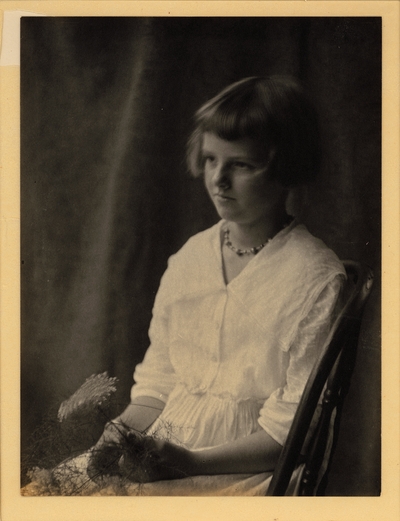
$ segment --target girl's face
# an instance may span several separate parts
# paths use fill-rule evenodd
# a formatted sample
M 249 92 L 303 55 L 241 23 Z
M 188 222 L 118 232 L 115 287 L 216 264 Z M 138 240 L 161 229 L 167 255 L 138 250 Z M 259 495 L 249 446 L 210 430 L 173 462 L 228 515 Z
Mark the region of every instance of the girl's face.
M 271 178 L 269 170 L 269 162 L 273 156 L 273 149 L 268 153 L 262 153 L 252 138 L 246 138 L 230 141 L 219 138 L 215 133 L 205 132 L 203 136 L 202 149 L 205 183 L 208 192 L 221 218 L 242 225 L 255 225 L 267 222 L 275 223 L 285 212 L 285 206 L 287 194 L 287 189 Z

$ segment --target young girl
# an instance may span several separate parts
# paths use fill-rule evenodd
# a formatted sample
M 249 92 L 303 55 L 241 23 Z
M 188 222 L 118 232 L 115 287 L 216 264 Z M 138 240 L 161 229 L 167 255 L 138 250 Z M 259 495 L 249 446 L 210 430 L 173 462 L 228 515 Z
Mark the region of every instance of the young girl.
M 251 77 L 231 85 L 203 106 L 196 114 L 196 125 L 188 146 L 188 162 L 194 176 L 203 176 L 206 189 L 221 219 L 215 226 L 194 236 L 170 259 L 156 298 L 149 335 L 151 344 L 142 363 L 136 366 L 130 404 L 120 416 L 106 426 L 104 433 L 92 451 L 88 471 L 93 478 L 102 473 L 123 472 L 134 482 L 149 483 L 142 490 L 149 494 L 264 494 L 268 486 L 268 472 L 274 468 L 285 440 L 307 379 L 330 328 L 345 278 L 345 269 L 334 253 L 286 212 L 286 203 L 290 188 L 313 179 L 318 169 L 319 149 L 315 115 L 302 90 L 294 80 L 284 77 Z M 132 458 L 123 454 L 121 447 L 129 442 L 129 433 L 144 433 L 143 444 L 149 450 L 153 463 L 145 469 L 136 469 Z

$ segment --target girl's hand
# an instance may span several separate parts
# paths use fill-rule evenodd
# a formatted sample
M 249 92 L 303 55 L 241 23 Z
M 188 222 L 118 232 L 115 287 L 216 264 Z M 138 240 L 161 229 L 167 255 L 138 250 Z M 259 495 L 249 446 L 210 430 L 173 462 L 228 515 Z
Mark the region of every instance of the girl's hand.
M 131 481 L 143 483 L 162 480 L 177 479 L 183 478 L 191 475 L 192 467 L 192 462 L 191 451 L 171 443 L 149 437 L 144 437 L 140 442 L 140 450 L 127 449 L 119 460 L 119 468 L 122 475 Z
M 118 462 L 125 450 L 129 439 L 130 430 L 124 423 L 116 421 L 112 421 L 107 423 L 101 436 L 98 441 L 90 450 L 91 454 L 87 470 L 89 477 L 95 481 L 99 481 L 104 475 L 111 475 L 119 473 L 119 469 Z

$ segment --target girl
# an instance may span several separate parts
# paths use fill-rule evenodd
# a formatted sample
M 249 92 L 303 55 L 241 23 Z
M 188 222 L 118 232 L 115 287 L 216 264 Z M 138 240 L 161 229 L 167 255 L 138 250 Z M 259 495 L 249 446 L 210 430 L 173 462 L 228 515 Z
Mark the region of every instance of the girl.
M 217 224 L 193 237 L 170 259 L 156 298 L 149 335 L 151 344 L 142 363 L 136 366 L 130 404 L 121 415 L 108 425 L 92 451 L 88 471 L 93 478 L 104 473 L 121 472 L 134 482 L 150 483 L 141 489 L 147 494 L 263 494 L 267 491 L 269 471 L 273 470 L 285 440 L 307 379 L 331 326 L 345 277 L 344 267 L 334 253 L 285 210 L 290 189 L 313 179 L 318 169 L 319 153 L 316 117 L 302 90 L 294 80 L 286 77 L 251 77 L 231 85 L 199 109 L 188 148 L 188 162 L 193 175 L 203 177 L 206 189 L 221 219 Z M 121 447 L 129 445 L 132 433 L 146 434 L 141 443 L 150 455 L 152 463 L 141 470 Z

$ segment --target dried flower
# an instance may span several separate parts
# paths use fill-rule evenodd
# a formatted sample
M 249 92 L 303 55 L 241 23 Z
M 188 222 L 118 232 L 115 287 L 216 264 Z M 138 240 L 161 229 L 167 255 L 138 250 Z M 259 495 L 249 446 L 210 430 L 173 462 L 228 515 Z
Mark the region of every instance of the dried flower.
M 62 403 L 58 411 L 58 419 L 60 422 L 66 419 L 73 413 L 84 408 L 89 407 L 98 406 L 105 402 L 116 389 L 115 385 L 117 378 L 108 376 L 107 372 L 90 376 L 73 395 Z

